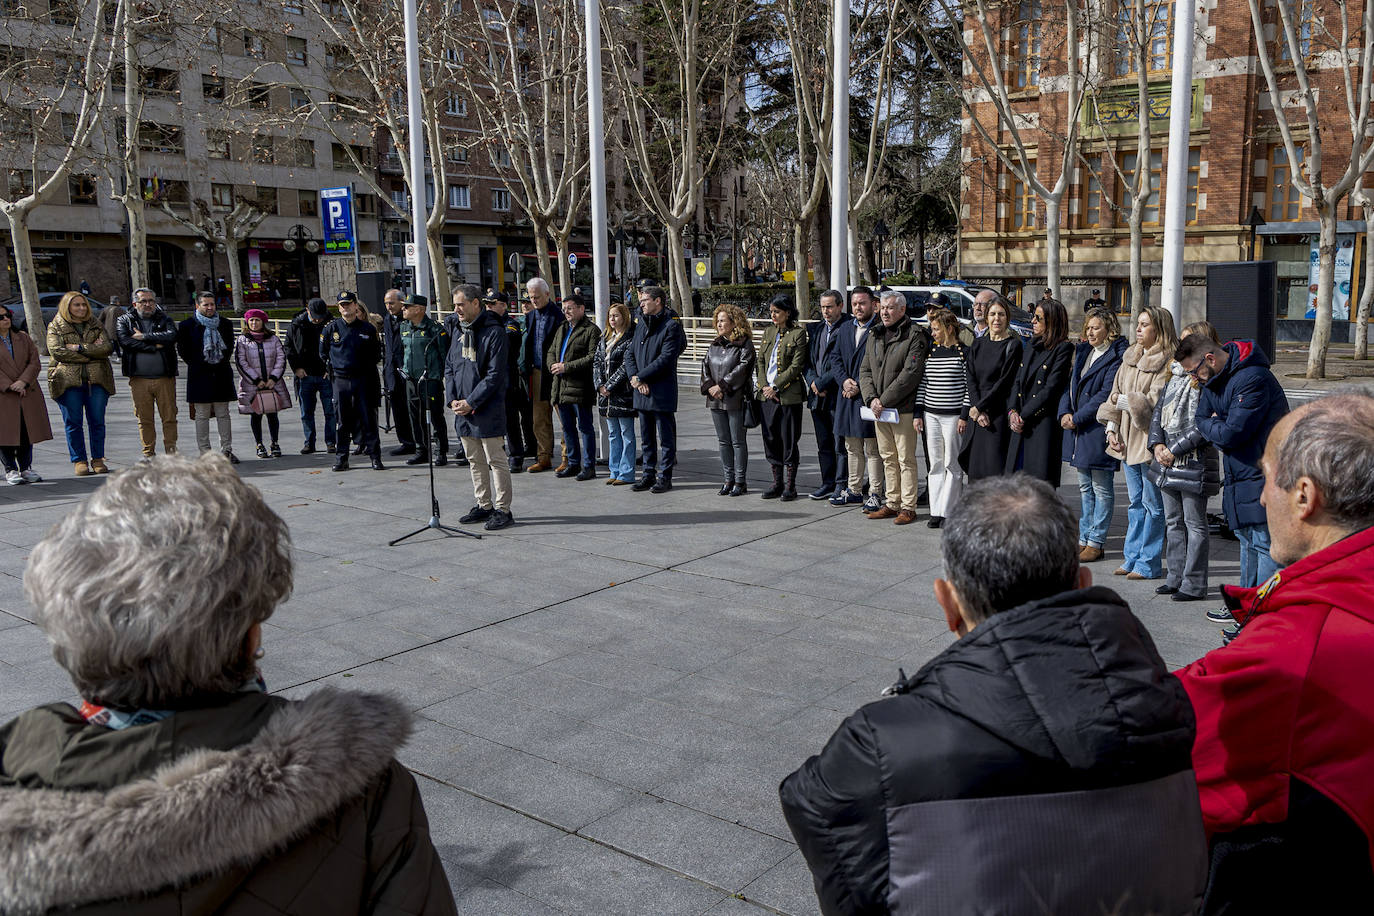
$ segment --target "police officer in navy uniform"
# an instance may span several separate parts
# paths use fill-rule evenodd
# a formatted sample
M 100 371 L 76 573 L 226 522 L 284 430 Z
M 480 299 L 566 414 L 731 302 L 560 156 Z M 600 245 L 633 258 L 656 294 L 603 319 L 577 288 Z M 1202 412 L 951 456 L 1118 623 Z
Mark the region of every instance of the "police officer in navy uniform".
M 337 296 L 341 317 L 330 322 L 320 336 L 320 355 L 331 377 L 337 422 L 337 452 L 333 471 L 349 470 L 349 440 L 356 432 L 371 459 L 371 467 L 376 470 L 385 469 L 381 461 L 375 398 L 379 392 L 377 368 L 382 356 L 381 340 L 375 326 L 366 318 L 365 309 L 352 291 L 343 291 Z

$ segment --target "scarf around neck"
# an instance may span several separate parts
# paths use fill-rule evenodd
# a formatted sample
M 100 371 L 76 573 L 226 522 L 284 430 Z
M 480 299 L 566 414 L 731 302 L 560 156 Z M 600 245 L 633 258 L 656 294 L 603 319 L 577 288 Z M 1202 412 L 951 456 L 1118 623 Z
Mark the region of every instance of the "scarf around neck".
M 212 365 L 220 363 L 224 359 L 225 351 L 222 335 L 219 333 L 220 319 L 218 315 L 207 317 L 197 311 L 192 314 L 205 331 L 203 335 L 203 357 L 206 363 Z

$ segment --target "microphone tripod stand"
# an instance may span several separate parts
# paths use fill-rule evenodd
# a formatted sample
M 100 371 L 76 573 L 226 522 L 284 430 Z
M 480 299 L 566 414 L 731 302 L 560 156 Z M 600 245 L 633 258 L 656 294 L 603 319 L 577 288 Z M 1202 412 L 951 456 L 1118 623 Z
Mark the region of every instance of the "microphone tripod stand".
M 434 472 L 433 429 L 432 417 L 427 406 L 422 406 L 418 412 L 425 429 L 425 444 L 427 457 L 431 506 L 431 516 L 427 524 L 387 543 L 392 547 L 416 535 L 433 530 L 441 532 L 445 537 L 464 536 L 476 539 L 483 538 L 480 534 L 445 525 L 440 522 L 440 508 L 436 493 Z M 398 369 L 406 380 L 408 398 L 412 403 L 420 404 L 422 396 L 420 392 L 422 383 L 426 381 L 426 375 L 422 373 L 421 377 L 417 380 L 410 378 Z

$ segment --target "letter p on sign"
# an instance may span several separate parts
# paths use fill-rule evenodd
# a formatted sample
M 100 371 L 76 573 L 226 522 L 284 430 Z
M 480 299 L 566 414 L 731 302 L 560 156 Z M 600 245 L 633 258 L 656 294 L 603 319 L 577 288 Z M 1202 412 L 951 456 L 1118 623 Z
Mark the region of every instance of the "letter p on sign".
M 327 204 L 329 218 L 331 225 L 336 225 L 344 219 L 343 201 L 331 200 Z

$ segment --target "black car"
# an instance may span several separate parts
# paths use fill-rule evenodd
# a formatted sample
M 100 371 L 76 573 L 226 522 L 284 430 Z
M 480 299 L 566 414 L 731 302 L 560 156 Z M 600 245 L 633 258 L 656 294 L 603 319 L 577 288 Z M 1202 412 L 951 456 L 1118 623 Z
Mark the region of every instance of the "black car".
M 45 292 L 39 294 L 39 300 L 45 326 L 51 322 L 58 312 L 58 306 L 66 292 Z M 13 317 L 12 325 L 14 329 L 27 332 L 26 319 L 22 298 L 14 296 L 0 303 L 11 310 Z M 90 303 L 94 317 L 99 318 L 105 307 L 104 303 L 87 295 L 86 299 Z

